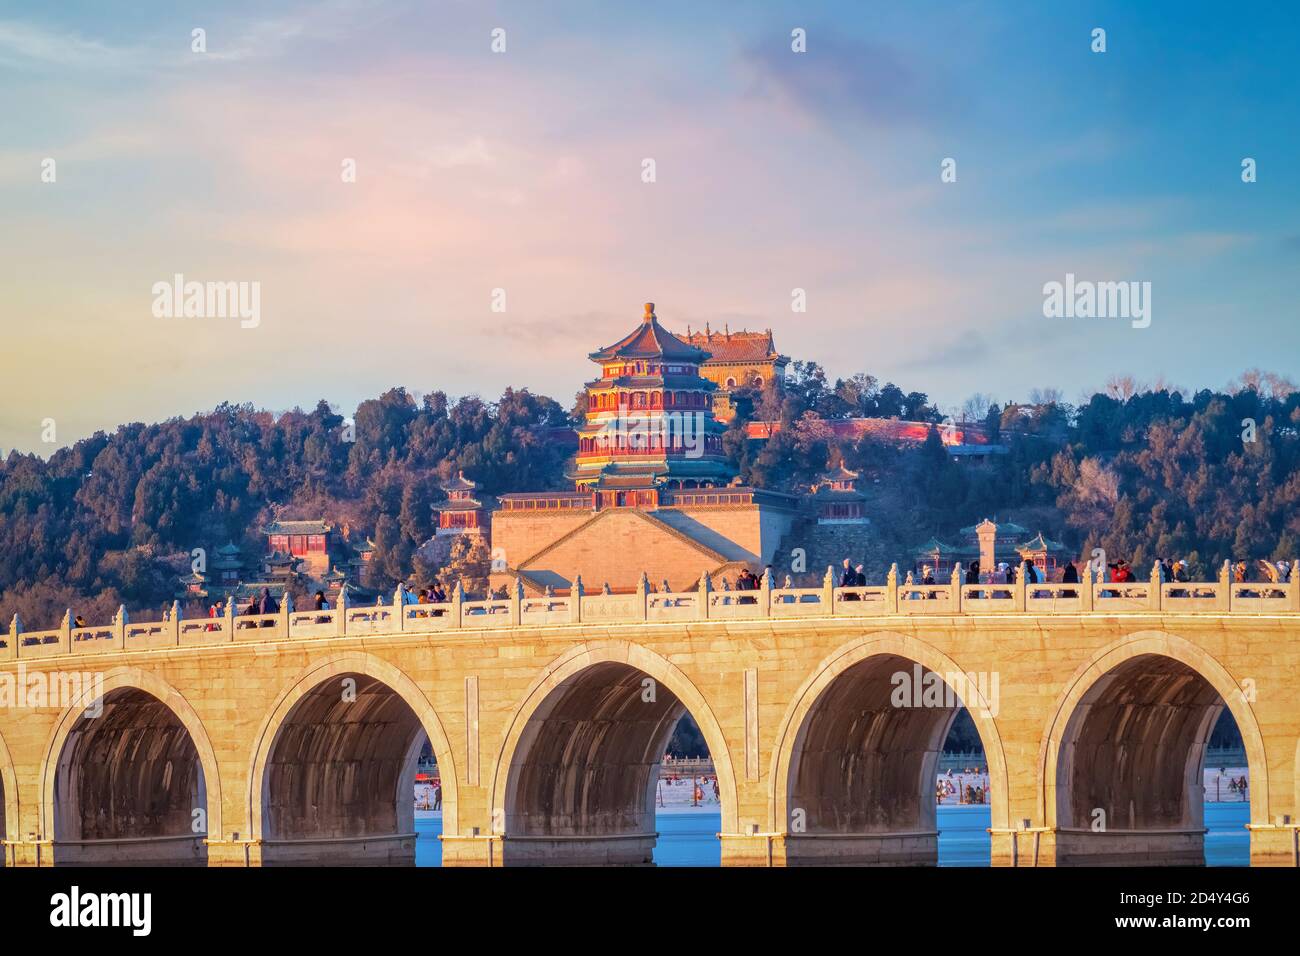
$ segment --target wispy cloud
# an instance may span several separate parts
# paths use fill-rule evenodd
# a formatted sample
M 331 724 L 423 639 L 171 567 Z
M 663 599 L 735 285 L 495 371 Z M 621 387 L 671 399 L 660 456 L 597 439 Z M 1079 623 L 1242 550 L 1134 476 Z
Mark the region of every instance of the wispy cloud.
M 92 71 L 119 70 L 136 66 L 140 56 L 140 48 L 114 46 L 97 39 L 85 37 L 75 32 L 16 21 L 0 21 L 0 64 L 27 69 L 43 67 Z
M 938 115 L 951 115 L 963 95 L 944 85 L 936 68 L 915 69 L 900 50 L 879 42 L 836 37 L 834 30 L 817 31 L 806 53 L 793 53 L 787 40 L 752 46 L 743 52 L 737 62 L 749 96 L 813 124 L 862 123 L 873 126 L 909 126 L 923 124 Z
M 1010 397 L 1046 379 L 1070 392 L 1126 367 L 1147 377 L 1163 367 L 1188 384 L 1218 383 L 1234 370 L 1300 354 L 1294 313 L 1297 196 L 1294 176 L 1236 183 L 1239 155 L 1293 155 L 1296 86 L 1229 71 L 1183 22 L 1160 16 L 1159 84 L 1149 58 L 1087 52 L 1087 32 L 1054 7 L 1001 19 L 981 5 L 955 4 L 940 18 L 905 5 L 870 10 L 858 0 L 825 4 L 825 25 L 810 24 L 808 53 L 791 53 L 788 16 L 742 18 L 728 8 L 570 3 L 584 15 L 563 17 L 543 5 L 409 0 L 268 0 L 226 6 L 153 3 L 47 5 L 0 17 L 0 163 L 2 314 L 32 317 L 5 327 L 11 394 L 25 396 L 26 424 L 0 414 L 0 446 L 41 447 L 31 418 L 57 417 L 61 440 L 124 420 L 153 419 L 231 399 L 284 408 L 325 396 L 344 405 L 398 383 L 493 395 L 509 384 L 566 397 L 592 372 L 585 354 L 626 334 L 650 299 L 668 328 L 772 328 L 783 353 L 822 362 L 831 378 L 864 370 L 949 402 L 977 390 Z M 1041 287 L 1069 272 L 1090 279 L 1152 279 L 1157 310 L 1152 329 L 1043 319 Z M 222 323 L 159 321 L 150 314 L 150 284 L 178 272 L 201 279 L 261 281 L 265 320 L 255 333 Z M 1257 17 L 1217 22 L 1280 76 L 1292 67 L 1287 16 L 1263 10 Z M 149 369 L 130 390 L 105 385 L 119 369 Z M 58 158 L 58 185 L 38 181 L 41 157 Z M 509 53 L 490 53 L 489 30 L 509 28 Z M 190 30 L 207 29 L 207 59 L 190 53 Z M 959 181 L 940 183 L 940 160 L 958 158 Z M 491 312 L 495 288 L 508 290 L 509 312 Z M 791 312 L 793 288 L 807 290 L 808 312 Z M 642 181 L 642 158 L 657 159 L 657 182 Z M 340 178 L 344 158 L 357 160 L 356 182 Z
M 384 4 L 381 0 L 331 0 L 300 6 L 285 14 L 242 21 L 229 18 L 218 10 L 196 18 L 191 27 L 173 23 L 171 33 L 154 32 L 146 41 L 133 44 L 115 44 L 79 31 L 33 21 L 0 20 L 0 64 L 26 70 L 49 69 L 105 74 L 167 70 L 193 65 L 192 30 L 202 28 L 205 32 L 205 60 L 219 63 L 280 56 L 299 40 L 341 40 L 360 24 L 395 15 L 403 5 Z

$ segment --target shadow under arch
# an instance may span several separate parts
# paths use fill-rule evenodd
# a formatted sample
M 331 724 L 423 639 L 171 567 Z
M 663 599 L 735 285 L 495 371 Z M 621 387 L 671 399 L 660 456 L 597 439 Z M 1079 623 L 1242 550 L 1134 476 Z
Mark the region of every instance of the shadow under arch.
M 1192 778 L 1203 769 L 1205 744 L 1222 708 L 1230 710 L 1242 737 L 1251 779 L 1250 816 L 1252 825 L 1268 823 L 1269 770 L 1259 724 L 1238 683 L 1218 660 L 1191 641 L 1162 631 L 1150 630 L 1131 633 L 1101 649 L 1074 672 L 1053 709 L 1039 749 L 1038 811 L 1048 828 L 1056 831 L 1058 864 L 1126 862 L 1125 856 L 1140 864 L 1203 862 L 1203 838 L 1195 833 L 1203 813 L 1199 779 Z M 1105 745 L 1118 759 L 1129 759 L 1128 748 L 1164 753 L 1163 778 L 1146 781 L 1144 792 L 1177 791 L 1183 827 L 1150 824 L 1135 800 L 1119 810 L 1129 827 L 1097 830 L 1082 827 L 1076 811 L 1074 748 L 1094 711 L 1126 707 L 1132 716 L 1124 722 L 1130 734 L 1160 734 L 1157 740 L 1121 741 L 1119 746 L 1110 734 Z M 1135 708 L 1182 710 L 1181 720 L 1159 725 L 1157 716 L 1144 718 Z M 1141 679 L 1159 683 L 1157 700 L 1134 700 Z M 1184 734 L 1181 764 L 1177 747 L 1169 745 L 1167 729 Z M 1102 847 L 1102 840 L 1137 833 L 1126 846 Z M 1174 809 L 1164 808 L 1171 822 Z
M 58 798 L 60 773 L 69 739 L 82 723 L 86 711 L 100 700 L 107 704 L 115 698 L 135 696 L 134 704 L 149 706 L 148 698 L 161 705 L 186 733 L 197 757 L 206 815 L 206 834 L 220 834 L 222 830 L 222 786 L 217 759 L 208 734 L 197 712 L 180 692 L 151 672 L 136 667 L 117 667 L 104 673 L 102 681 L 84 689 L 79 697 L 62 713 L 52 729 L 44 751 L 40 773 L 41 787 L 41 824 L 43 837 L 55 842 L 55 864 L 60 864 Z M 77 854 L 73 862 L 112 863 L 202 862 L 200 858 L 176 860 L 176 854 L 164 851 L 160 860 L 149 856 L 148 846 L 138 845 L 125 856 L 106 840 L 100 849 L 88 848 Z
M 667 659 L 641 645 L 627 641 L 611 640 L 580 644 L 553 660 L 530 686 L 513 711 L 492 772 L 491 786 L 493 830 L 504 837 L 503 863 L 649 862 L 654 837 L 619 851 L 620 833 L 555 835 L 542 852 L 517 850 L 512 857 L 511 836 L 517 840 L 532 834 L 521 833 L 520 820 L 539 808 L 519 808 L 516 801 L 529 757 L 547 721 L 584 678 L 601 680 L 597 691 L 608 701 L 612 691 L 626 701 L 630 677 L 651 677 L 668 694 L 639 736 L 612 741 L 598 730 L 584 735 L 589 757 L 599 757 L 602 746 L 632 748 L 642 756 L 634 768 L 647 778 L 631 780 L 620 789 L 639 805 L 628 810 L 652 817 L 657 765 L 680 714 L 689 711 L 709 748 L 719 789 L 722 832 L 736 833 L 738 802 L 735 775 L 727 739 L 710 705 L 688 676 Z M 597 795 L 599 767 L 582 781 L 571 777 L 557 784 L 570 795 Z M 631 778 L 632 764 L 623 764 L 615 772 Z M 642 692 L 638 679 L 634 691 Z
M 807 735 L 820 706 L 828 704 L 837 685 L 851 693 L 870 687 L 878 698 L 889 672 L 905 666 L 937 675 L 969 712 L 983 745 L 989 773 L 991 827 L 1006 828 L 1009 818 L 1008 771 L 1001 734 L 995 720 L 997 700 L 990 701 L 975 679 L 944 653 L 917 638 L 895 632 L 875 632 L 842 644 L 815 667 L 792 698 L 776 735 L 769 778 L 770 831 L 786 835 L 786 863 L 812 862 L 932 864 L 937 861 L 937 839 L 927 828 L 901 833 L 891 846 L 884 845 L 889 829 L 862 830 L 863 819 L 848 821 L 835 832 L 804 838 L 791 833 L 793 796 Z M 889 778 L 900 785 L 897 802 L 912 800 L 919 821 L 932 828 L 938 755 L 958 707 L 945 708 L 899 708 L 913 727 L 898 731 L 899 718 L 894 718 L 894 728 L 875 727 L 897 745 L 911 744 L 910 761 Z M 818 729 L 829 744 L 842 743 L 849 732 L 872 733 L 873 728 L 852 727 L 842 724 Z M 875 768 L 838 768 L 842 776 L 851 772 L 882 773 L 883 761 Z M 900 748 L 898 755 L 910 753 Z
M 327 680 L 355 676 L 370 679 L 370 685 L 358 689 L 364 694 L 381 688 L 391 699 L 389 711 L 399 702 L 414 716 L 413 724 L 428 737 L 440 770 L 443 799 L 443 834 L 450 836 L 458 835 L 458 779 L 452 747 L 435 709 L 419 686 L 401 669 L 386 660 L 364 652 L 349 652 L 312 663 L 292 680 L 262 724 L 256 736 L 248 774 L 247 809 L 252 839 L 262 844 L 262 862 L 277 862 L 275 853 L 268 853 L 268 802 L 271 777 L 267 768 L 284 731 L 299 711 Z M 283 854 L 280 862 L 322 863 L 367 863 L 396 861 L 383 844 L 393 835 L 375 833 L 373 846 L 350 837 L 331 849 L 327 838 L 317 842 L 315 850 L 305 848 L 309 840 L 301 837 L 305 855 Z M 422 742 L 417 732 L 410 741 L 402 742 L 403 753 L 397 758 L 403 768 L 393 785 L 398 823 L 405 823 L 414 813 L 414 773 Z M 413 862 L 413 844 L 399 862 Z

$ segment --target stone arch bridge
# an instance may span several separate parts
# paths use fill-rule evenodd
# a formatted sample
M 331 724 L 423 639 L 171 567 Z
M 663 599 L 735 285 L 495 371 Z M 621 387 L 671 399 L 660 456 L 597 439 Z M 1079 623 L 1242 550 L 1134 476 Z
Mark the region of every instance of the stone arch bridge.
M 691 592 L 582 595 L 469 601 L 459 592 L 446 605 L 408 604 L 236 617 L 130 623 L 123 612 L 109 625 L 29 632 L 15 619 L 0 650 L 0 824 L 6 865 L 155 862 L 218 865 L 414 861 L 413 776 L 425 736 L 432 742 L 444 786 L 444 865 L 646 864 L 655 843 L 653 791 L 664 746 L 683 711 L 693 714 L 712 753 L 721 792 L 723 865 L 934 864 L 937 850 L 934 790 L 937 757 L 957 708 L 966 704 L 982 739 L 990 771 L 993 864 L 1203 863 L 1202 769 L 1207 738 L 1225 706 L 1241 728 L 1250 770 L 1250 853 L 1254 865 L 1300 863 L 1300 584 L 1164 583 L 900 586 L 894 572 L 881 586 L 801 589 L 717 592 L 704 580 Z

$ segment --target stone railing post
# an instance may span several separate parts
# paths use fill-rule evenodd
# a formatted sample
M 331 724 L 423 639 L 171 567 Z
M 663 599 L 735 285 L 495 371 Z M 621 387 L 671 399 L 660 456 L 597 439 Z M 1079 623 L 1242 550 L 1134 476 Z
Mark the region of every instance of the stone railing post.
M 1216 597 L 1216 610 L 1230 611 L 1232 604 L 1231 598 L 1232 584 L 1231 561 L 1225 560 L 1219 575 Z
M 888 572 L 886 580 L 886 609 L 887 613 L 897 614 L 899 610 L 898 577 L 898 563 L 892 563 Z
M 291 594 L 286 588 L 280 605 L 278 627 L 279 636 L 283 639 L 287 640 L 290 636 L 290 621 L 294 608 Z
M 71 609 L 65 609 L 65 613 L 60 623 L 60 653 L 66 654 L 70 654 L 72 650 L 71 631 L 71 622 L 72 618 Z
M 835 582 L 833 566 L 828 565 L 822 583 L 822 592 L 820 600 L 826 613 L 832 615 L 835 613 Z
M 180 639 L 182 612 L 179 600 L 174 600 L 171 610 L 170 616 L 172 645 L 180 645 Z
M 637 603 L 637 612 L 641 621 L 648 620 L 648 605 L 649 583 L 647 573 L 643 570 L 641 574 L 636 587 Z
M 1027 561 L 1023 561 L 1018 569 L 1015 583 L 1012 587 L 1012 592 L 1016 611 L 1023 612 L 1027 610 L 1027 598 L 1026 571 Z
M 226 640 L 233 641 L 235 632 L 235 602 L 233 593 L 228 596 L 224 611 L 224 623 Z
M 1289 610 L 1296 612 L 1300 612 L 1300 569 L 1297 569 L 1296 560 L 1293 556 L 1289 567 L 1288 586 L 1288 595 L 1289 599 L 1288 606 Z
M 21 641 L 22 625 L 19 615 L 15 613 L 12 618 L 9 626 L 7 646 L 5 657 L 12 659 L 18 657 L 18 648 Z
M 581 607 L 584 590 L 582 580 L 580 575 L 576 575 L 570 588 L 569 601 L 569 609 L 570 623 L 576 624 L 582 621 Z
M 1094 610 L 1094 587 L 1093 566 L 1091 561 L 1084 564 L 1084 573 L 1080 580 L 1081 586 L 1080 597 L 1082 610 L 1089 611 Z
M 128 614 L 124 604 L 121 604 L 113 619 L 114 635 L 114 642 L 117 649 L 122 650 L 126 650 L 126 630 L 128 623 Z
M 524 595 L 524 589 L 520 578 L 515 576 L 509 590 L 509 616 L 511 626 L 519 626 L 522 621 L 522 603 Z
M 393 597 L 393 606 L 396 619 L 390 622 L 390 630 L 397 632 L 404 630 L 405 622 L 406 590 L 404 584 L 399 582 L 395 589 Z
M 958 565 L 954 567 L 951 579 L 951 590 L 952 606 L 955 613 L 961 613 L 963 604 L 962 599 L 962 588 L 963 580 L 961 567 Z
M 708 619 L 710 612 L 710 594 L 713 590 L 709 574 L 706 571 L 701 577 L 698 587 L 698 596 L 697 617 L 701 619 Z
M 347 613 L 349 605 L 348 598 L 348 593 L 345 585 L 340 588 L 339 594 L 336 602 L 334 620 L 336 636 L 345 636 L 347 632 Z
M 1148 607 L 1152 610 L 1160 610 L 1162 606 L 1162 572 L 1159 560 L 1156 560 L 1153 565 L 1150 578 L 1150 592 L 1148 596 Z
M 770 566 L 766 567 L 760 581 L 760 596 L 759 600 L 763 617 L 772 617 L 772 592 L 774 584 Z
M 464 614 L 464 606 L 466 595 L 463 585 L 463 581 L 458 579 L 455 584 L 452 594 L 452 619 L 454 628 L 458 630 L 463 628 Z

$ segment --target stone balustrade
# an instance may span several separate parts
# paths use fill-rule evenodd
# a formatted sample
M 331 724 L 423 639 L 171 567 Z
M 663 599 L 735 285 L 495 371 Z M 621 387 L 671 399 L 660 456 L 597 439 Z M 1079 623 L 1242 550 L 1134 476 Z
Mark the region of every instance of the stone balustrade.
M 124 607 L 105 625 L 73 627 L 69 610 L 56 630 L 26 631 L 15 614 L 7 633 L 0 633 L 0 661 L 184 646 L 419 632 L 534 627 L 558 627 L 588 623 L 685 622 L 693 620 L 756 620 L 797 618 L 1023 614 L 1042 615 L 1162 613 L 1255 615 L 1300 614 L 1300 583 L 1294 569 L 1288 582 L 1233 582 L 1227 562 L 1214 582 L 1165 582 L 1155 566 L 1149 580 L 1118 583 L 1093 580 L 1091 567 L 1085 566 L 1079 583 L 1025 583 L 1023 573 L 1016 583 L 965 584 L 956 572 L 948 584 L 900 583 L 896 564 L 882 585 L 835 587 L 833 568 L 828 568 L 820 588 L 777 588 L 767 573 L 756 590 L 717 590 L 706 573 L 693 591 L 653 592 L 644 574 L 634 594 L 586 594 L 579 577 L 569 595 L 528 597 L 517 579 L 508 597 L 471 601 L 458 585 L 449 602 L 415 604 L 410 592 L 399 586 L 389 604 L 359 607 L 346 604 L 327 610 L 295 611 L 289 599 L 275 615 L 241 615 L 229 600 L 221 617 L 183 619 L 178 601 L 162 622 L 131 623 Z

